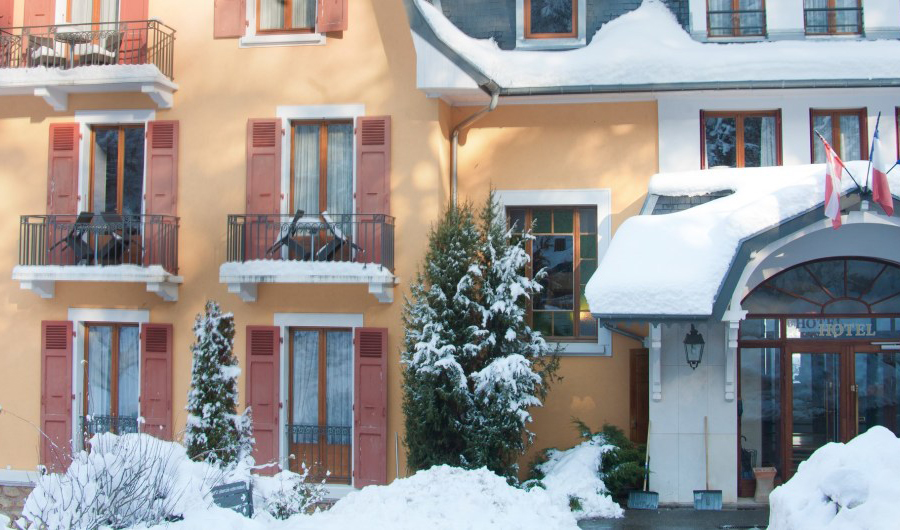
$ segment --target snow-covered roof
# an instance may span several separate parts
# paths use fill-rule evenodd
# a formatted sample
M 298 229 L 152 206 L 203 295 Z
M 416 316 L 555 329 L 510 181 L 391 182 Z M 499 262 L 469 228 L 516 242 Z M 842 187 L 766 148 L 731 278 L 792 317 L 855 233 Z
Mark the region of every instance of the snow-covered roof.
M 817 86 L 849 85 L 870 83 L 895 84 L 900 73 L 900 40 L 788 40 L 773 42 L 727 43 L 703 43 L 693 40 L 678 23 L 671 11 L 659 0 L 644 0 L 640 7 L 603 25 L 588 46 L 566 51 L 501 50 L 492 39 L 475 39 L 465 34 L 426 0 L 408 0 L 414 3 L 446 53 L 452 53 L 473 68 L 504 89 L 571 87 L 591 91 L 590 87 L 628 87 L 678 85 L 708 85 L 716 83 L 735 83 L 748 86 L 766 86 L 773 83 L 788 86 L 799 82 Z
M 716 298 L 742 242 L 822 205 L 824 201 L 824 164 L 760 168 L 718 169 L 653 175 L 648 193 L 663 196 L 694 196 L 729 190 L 734 193 L 685 210 L 663 215 L 639 215 L 626 220 L 617 231 L 597 270 L 587 284 L 586 295 L 592 313 L 602 318 L 659 316 L 704 318 L 712 315 Z M 867 162 L 848 162 L 848 167 L 854 176 L 865 178 Z M 894 195 L 900 190 L 900 172 L 891 172 L 889 179 Z M 842 181 L 844 194 L 856 187 L 846 174 Z

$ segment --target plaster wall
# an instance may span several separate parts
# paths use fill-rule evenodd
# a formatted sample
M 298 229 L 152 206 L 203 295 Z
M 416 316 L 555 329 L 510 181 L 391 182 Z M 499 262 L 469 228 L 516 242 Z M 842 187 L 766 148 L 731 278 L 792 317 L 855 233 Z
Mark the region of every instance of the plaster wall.
M 812 159 L 810 121 L 810 109 L 845 109 L 866 107 L 868 114 L 867 138 L 871 139 L 879 112 L 882 113 L 879 129 L 883 145 L 890 159 L 896 151 L 897 126 L 895 116 L 897 101 L 895 90 L 874 88 L 847 90 L 842 89 L 794 90 L 726 91 L 683 94 L 666 93 L 659 96 L 659 171 L 664 172 L 698 170 L 701 166 L 701 111 L 781 110 L 782 165 L 810 164 Z

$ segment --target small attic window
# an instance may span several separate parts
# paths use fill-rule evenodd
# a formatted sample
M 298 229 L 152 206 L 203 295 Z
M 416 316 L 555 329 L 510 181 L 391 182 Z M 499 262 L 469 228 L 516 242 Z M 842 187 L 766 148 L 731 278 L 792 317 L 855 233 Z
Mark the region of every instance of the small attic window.
M 586 0 L 516 0 L 517 12 L 517 47 L 538 49 L 571 48 L 585 45 L 585 22 Z

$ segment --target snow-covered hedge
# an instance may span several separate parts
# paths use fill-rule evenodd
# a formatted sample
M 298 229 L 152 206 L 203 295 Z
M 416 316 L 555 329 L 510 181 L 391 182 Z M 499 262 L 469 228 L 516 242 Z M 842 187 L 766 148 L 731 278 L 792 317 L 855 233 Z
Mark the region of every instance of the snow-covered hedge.
M 847 443 L 830 443 L 820 448 L 806 461 L 800 464 L 796 474 L 786 483 L 773 491 L 770 496 L 770 529 L 839 529 L 844 530 L 886 528 L 896 528 L 900 521 L 900 441 L 888 428 L 876 426 Z

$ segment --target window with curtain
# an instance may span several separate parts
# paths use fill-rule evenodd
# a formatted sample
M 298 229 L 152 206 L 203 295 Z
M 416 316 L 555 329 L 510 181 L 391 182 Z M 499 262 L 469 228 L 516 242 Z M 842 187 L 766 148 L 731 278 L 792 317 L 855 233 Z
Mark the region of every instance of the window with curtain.
M 750 112 L 718 112 L 701 111 L 701 120 L 703 131 L 701 148 L 702 152 L 702 168 L 727 167 L 761 167 L 781 165 L 780 111 Z
M 311 32 L 315 30 L 317 5 L 316 0 L 257 0 L 257 32 L 282 32 L 286 31 L 301 32 Z
M 866 123 L 867 111 L 864 107 L 860 109 L 832 110 L 811 109 L 811 127 L 812 163 L 825 163 L 824 146 L 815 133 L 816 131 L 823 136 L 835 150 L 843 160 L 866 160 L 868 156 L 866 129 Z
M 524 26 L 526 38 L 569 38 L 577 36 L 577 0 L 524 0 Z
M 100 432 L 124 433 L 137 431 L 139 384 L 139 355 L 140 349 L 139 326 L 132 324 L 86 324 L 86 338 L 84 372 L 84 420 L 85 434 L 90 435 Z
M 68 7 L 69 9 L 68 18 L 71 23 L 92 23 L 115 22 L 118 20 L 118 0 L 70 0 Z
M 765 0 L 707 0 L 707 18 L 708 36 L 713 37 L 764 36 L 766 32 Z
M 804 20 L 806 35 L 853 34 L 862 34 L 862 10 L 860 0 L 804 0 Z
M 140 215 L 144 181 L 144 126 L 119 125 L 117 126 L 97 126 L 92 129 L 91 179 L 90 210 L 95 213 L 114 213 L 126 215 Z
M 325 211 L 335 215 L 353 213 L 353 126 L 351 122 L 311 122 L 303 121 L 293 123 L 292 152 L 292 168 L 291 203 L 294 210 L 301 209 L 308 215 L 314 215 Z
M 523 227 L 532 227 L 534 239 L 526 245 L 532 259 L 529 273 L 533 276 L 542 269 L 547 274 L 541 282 L 544 290 L 535 294 L 531 302 L 530 313 L 531 326 L 548 338 L 567 341 L 587 340 L 595 341 L 598 333 L 597 320 L 591 315 L 585 296 L 585 287 L 597 266 L 597 215 L 595 207 L 537 207 L 533 208 L 510 208 L 507 212 L 507 219 L 515 233 L 520 233 Z

